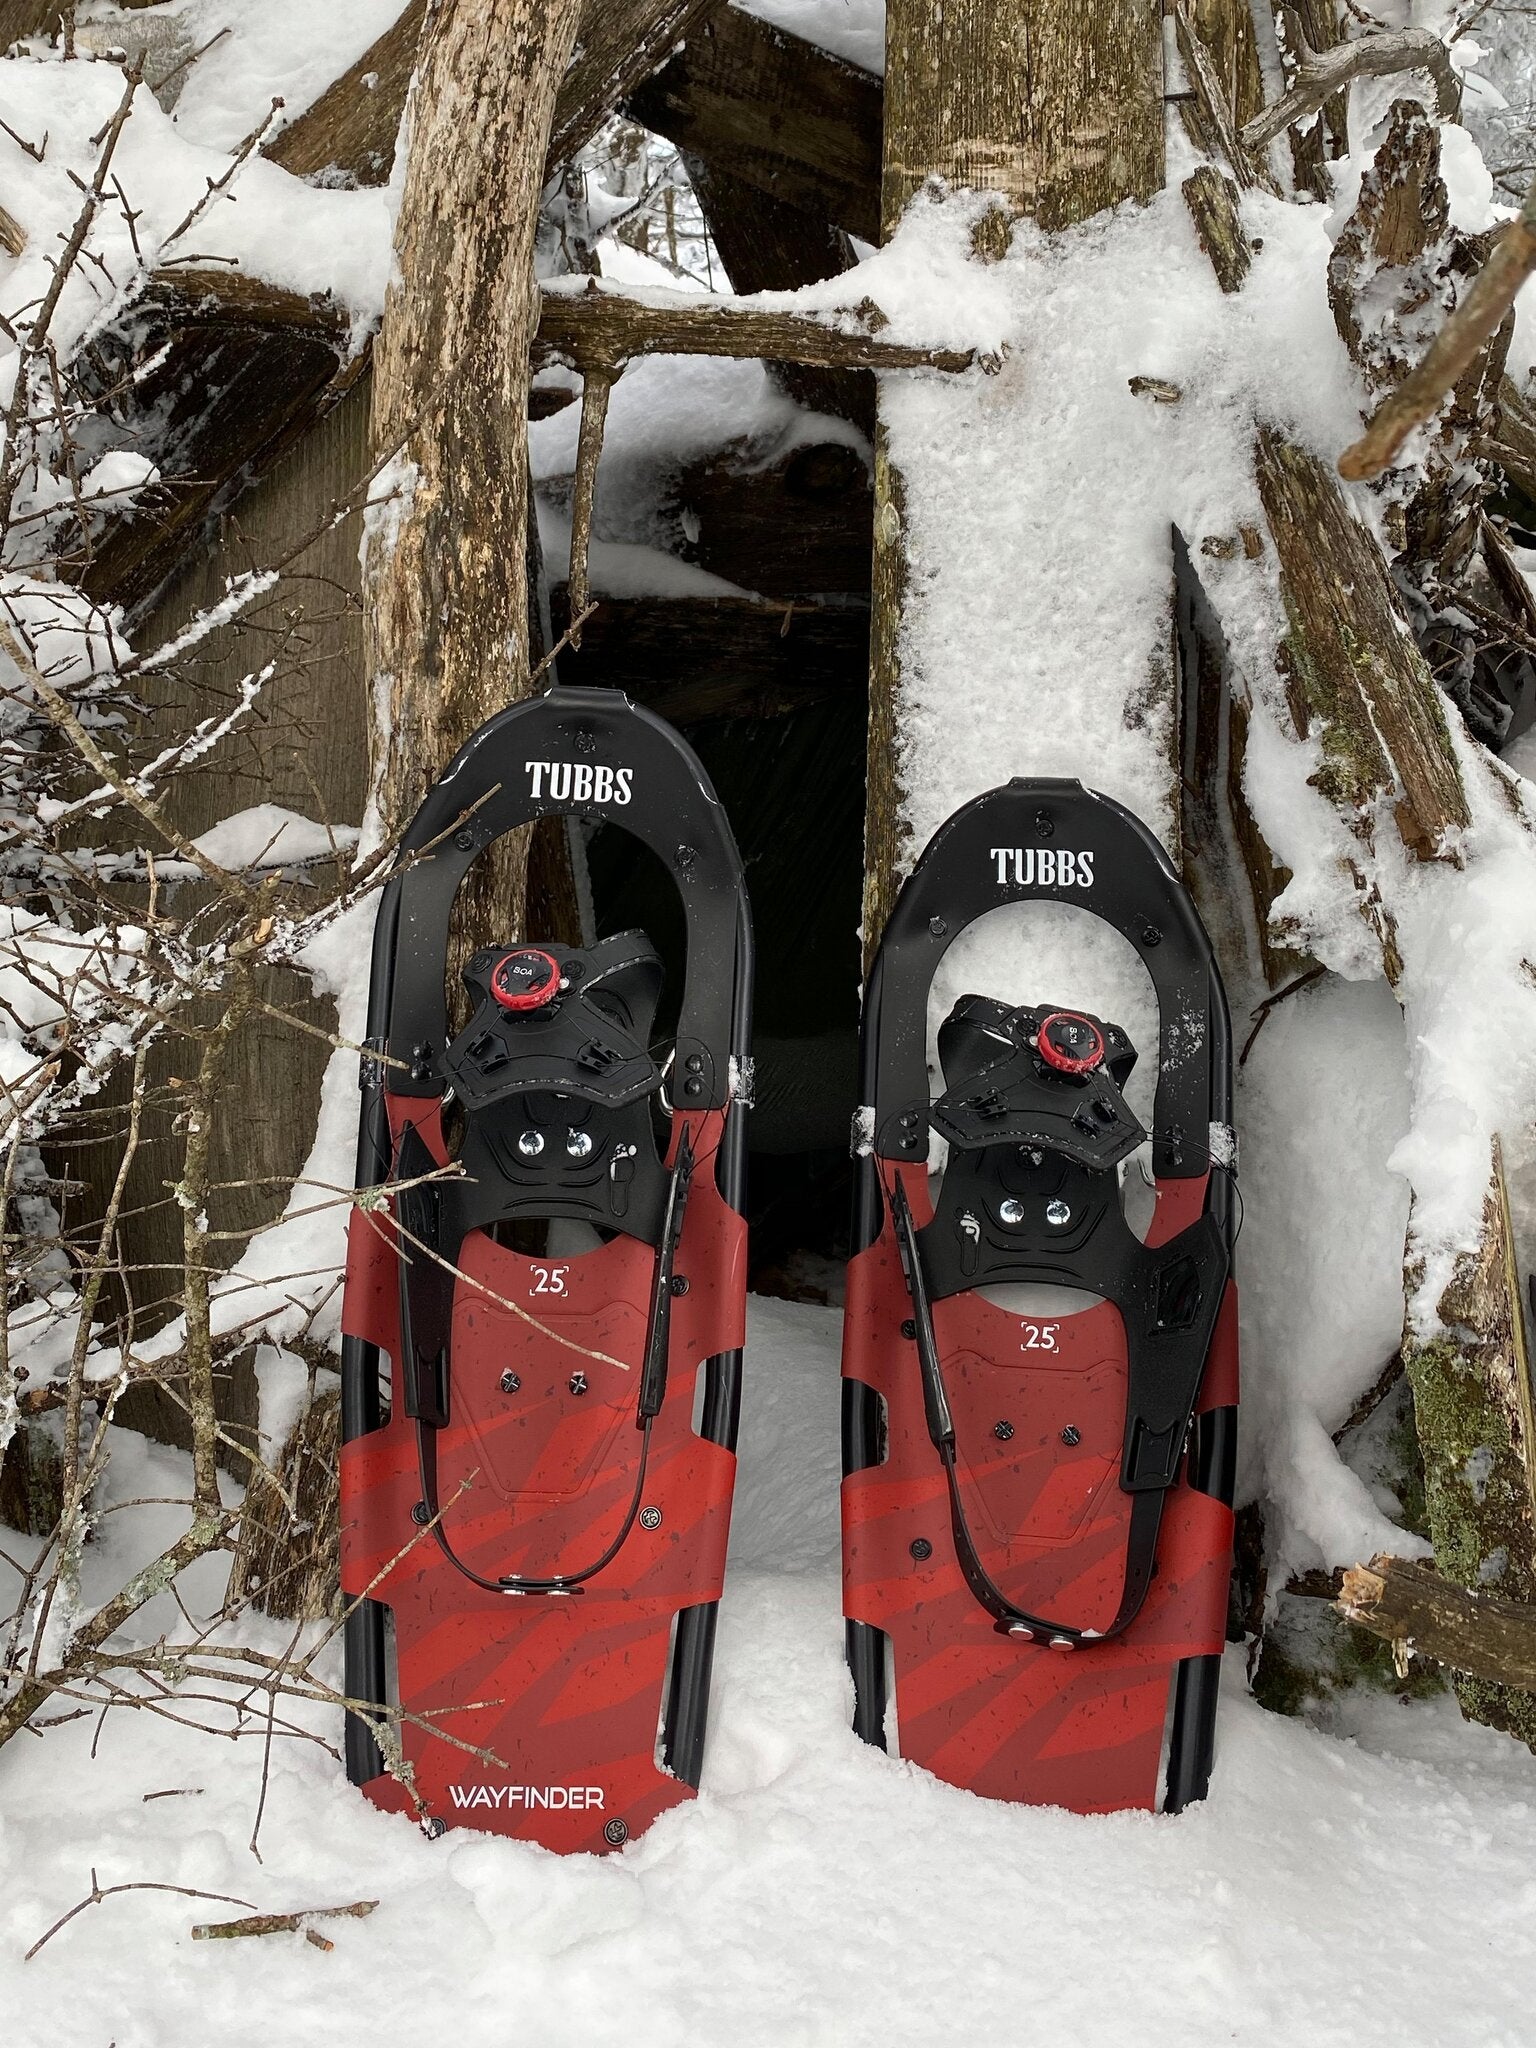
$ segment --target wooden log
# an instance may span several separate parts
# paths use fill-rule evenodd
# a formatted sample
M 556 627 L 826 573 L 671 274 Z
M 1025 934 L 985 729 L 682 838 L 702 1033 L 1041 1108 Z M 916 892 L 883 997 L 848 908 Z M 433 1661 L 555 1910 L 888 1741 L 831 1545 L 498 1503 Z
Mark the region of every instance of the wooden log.
M 1444 703 L 1403 621 L 1385 562 L 1323 464 L 1272 429 L 1263 429 L 1255 446 L 1256 475 L 1271 537 L 1277 550 L 1288 629 L 1282 649 L 1289 705 L 1298 738 L 1320 732 L 1323 761 L 1313 781 L 1368 842 L 1375 809 L 1389 800 L 1403 843 L 1421 860 L 1447 857 L 1447 837 L 1470 822 L 1466 796 L 1447 727 Z M 1383 929 L 1383 950 L 1395 979 L 1396 939 Z
M 561 655 L 561 676 L 569 682 L 616 687 L 680 726 L 717 718 L 777 718 L 816 702 L 862 695 L 867 678 L 870 611 L 860 604 L 775 605 L 744 598 L 658 598 L 601 600 L 583 632 L 581 651 Z M 551 596 L 556 631 L 569 620 L 567 592 L 558 585 Z
M 1176 0 L 1172 10 L 1178 46 L 1185 65 L 1194 99 L 1195 117 L 1191 128 L 1200 147 L 1226 162 L 1242 190 L 1259 186 L 1273 191 L 1274 183 L 1266 168 L 1251 155 L 1238 129 L 1231 93 L 1216 56 L 1198 28 L 1189 8 Z
M 867 242 L 879 239 L 882 93 L 880 80 L 735 8 L 726 8 L 627 100 L 629 113 L 644 125 L 710 165 L 718 165 L 773 200 L 828 219 Z
M 1485 1591 L 1457 1586 L 1426 1564 L 1385 1555 L 1344 1571 L 1336 1607 L 1345 1618 L 1393 1645 L 1403 1659 L 1410 1655 L 1428 1658 L 1475 1679 L 1525 1693 L 1536 1693 L 1536 1606 Z
M 1222 292 L 1230 294 L 1239 290 L 1251 267 L 1252 253 L 1241 219 L 1237 184 L 1211 164 L 1199 166 L 1182 184 L 1181 191 L 1194 222 L 1201 247 L 1211 263 Z
M 317 101 L 277 136 L 264 153 L 297 176 L 327 175 L 364 185 L 387 183 L 392 168 L 397 135 L 427 13 L 427 0 L 410 0 L 397 19 Z M 722 0 L 585 0 L 576 55 L 561 80 L 548 145 L 550 175 L 577 153 L 623 96 L 641 81 L 691 28 L 720 4 Z
M 538 316 L 532 249 L 557 87 L 570 58 L 579 22 L 580 0 L 455 0 L 440 13 L 421 56 L 410 150 L 395 237 L 395 270 L 374 362 L 372 436 L 378 458 L 397 450 L 403 485 L 388 544 L 371 546 L 365 568 L 366 667 L 380 688 L 379 804 L 386 831 L 401 829 L 450 755 L 487 716 L 527 693 L 529 672 L 524 534 L 528 508 L 526 429 L 530 349 Z M 526 873 L 526 840 L 519 834 L 471 885 L 470 923 L 482 912 L 505 938 L 508 909 L 520 917 Z
M 1031 214 L 1047 229 L 1062 229 L 1126 198 L 1149 198 L 1164 181 L 1162 11 L 1158 0 L 1111 6 L 1104 0 L 951 0 L 940 10 L 920 0 L 888 0 L 881 224 L 892 233 L 910 199 L 929 177 L 999 195 L 1001 206 L 977 253 L 1000 252 L 1010 218 Z M 876 446 L 872 629 L 863 932 L 867 958 L 873 954 L 899 885 L 904 852 L 903 796 L 896 754 L 903 675 L 903 620 L 909 601 L 905 554 L 906 488 L 881 431 Z M 1149 666 L 1165 652 L 1149 649 Z
M 1439 1571 L 1451 1583 L 1526 1603 L 1536 1603 L 1536 1438 L 1530 1372 L 1502 1151 L 1494 1144 L 1480 1242 L 1461 1262 L 1437 1309 L 1443 1333 L 1425 1342 L 1409 1330 L 1403 1349 L 1424 1463 L 1429 1530 Z M 1453 1684 L 1465 1714 L 1536 1745 L 1536 1700 L 1485 1675 L 1458 1676 Z M 1410 1289 L 1419 1277 L 1410 1267 Z
M 642 302 L 592 279 L 576 290 L 545 288 L 538 323 L 534 362 L 564 361 L 579 369 L 612 370 L 637 357 L 650 354 L 693 354 L 782 359 L 819 366 L 873 369 L 931 369 L 957 374 L 977 364 L 976 352 L 891 342 L 880 335 L 886 317 L 872 301 L 812 314 L 668 293 L 666 304 Z
M 679 507 L 696 528 L 692 556 L 706 570 L 768 597 L 814 599 L 832 594 L 868 598 L 870 589 L 873 504 L 872 478 L 865 456 L 845 443 L 807 443 L 764 466 L 751 467 L 728 455 L 683 471 L 675 488 Z

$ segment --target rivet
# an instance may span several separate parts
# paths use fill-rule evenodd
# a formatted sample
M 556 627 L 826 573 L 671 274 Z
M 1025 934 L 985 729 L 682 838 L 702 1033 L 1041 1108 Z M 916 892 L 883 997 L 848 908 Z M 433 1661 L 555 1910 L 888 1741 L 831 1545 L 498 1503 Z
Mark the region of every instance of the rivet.
M 517 1141 L 517 1148 L 520 1155 L 525 1158 L 530 1159 L 538 1157 L 545 1148 L 545 1138 L 541 1131 L 529 1129 L 520 1134 Z
M 1071 1222 L 1072 1214 L 1070 1206 L 1064 1201 L 1058 1198 L 1047 1203 L 1045 1214 L 1046 1221 L 1051 1227 L 1060 1228 Z
M 903 1339 L 909 1341 L 914 1341 L 917 1333 L 915 1320 L 909 1318 L 902 1322 L 900 1328 L 900 1334 Z
M 590 1156 L 594 1148 L 594 1139 L 589 1131 L 573 1127 L 568 1130 L 565 1148 L 571 1159 L 584 1160 Z
M 920 1537 L 910 1542 L 909 1553 L 915 1561 L 922 1563 L 932 1556 L 933 1546 L 928 1539 Z
M 649 1505 L 641 1510 L 638 1519 L 641 1527 L 647 1531 L 653 1531 L 661 1526 L 663 1518 L 661 1509 L 653 1505 Z
M 998 1213 L 999 1219 L 1004 1225 L 1017 1226 L 1025 1220 L 1026 1211 L 1023 1203 L 1016 1198 L 1010 1197 L 1003 1200 L 999 1206 Z

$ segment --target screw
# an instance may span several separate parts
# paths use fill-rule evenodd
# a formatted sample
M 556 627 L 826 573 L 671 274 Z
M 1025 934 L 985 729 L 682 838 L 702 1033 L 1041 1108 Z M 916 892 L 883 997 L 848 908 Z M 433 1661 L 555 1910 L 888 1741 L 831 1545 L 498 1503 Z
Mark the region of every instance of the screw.
M 1148 948 L 1152 948 L 1160 944 L 1162 936 L 1160 929 L 1153 925 L 1149 924 L 1143 928 L 1141 935 L 1141 943 Z
M 432 1518 L 430 1510 L 424 1501 L 418 1501 L 411 1510 L 411 1517 L 416 1526 L 425 1526 L 429 1524 Z
M 588 1382 L 584 1372 L 579 1370 L 571 1375 L 568 1384 L 568 1389 L 571 1394 L 577 1396 L 585 1394 L 588 1390 Z
M 1015 1198 L 1009 1197 L 1001 1202 L 998 1212 L 999 1219 L 1004 1225 L 1017 1226 L 1025 1220 L 1026 1211 L 1023 1203 Z
M 565 1149 L 572 1159 L 583 1160 L 590 1156 L 594 1148 L 594 1141 L 590 1132 L 583 1129 L 571 1128 L 567 1134 Z
M 1055 826 L 1053 821 L 1047 812 L 1042 810 L 1037 812 L 1034 820 L 1036 836 L 1043 840 L 1048 840 L 1054 837 Z
M 1064 1200 L 1056 1199 L 1047 1204 L 1045 1215 L 1048 1225 L 1058 1228 L 1066 1226 L 1071 1220 L 1072 1212 L 1070 1207 Z
M 512 1394 L 520 1390 L 521 1383 L 520 1378 L 515 1372 L 507 1371 L 500 1376 L 500 1386 L 503 1393 Z
M 458 832 L 455 836 L 454 845 L 461 851 L 468 852 L 473 850 L 475 842 L 473 833 L 466 829 Z
M 638 1518 L 641 1527 L 648 1531 L 653 1531 L 661 1526 L 663 1517 L 661 1509 L 652 1505 L 642 1509 Z
M 530 1129 L 520 1133 L 517 1142 L 517 1149 L 522 1157 L 529 1159 L 538 1157 L 545 1148 L 545 1139 L 541 1131 Z
M 423 1833 L 428 1840 L 439 1840 L 447 1833 L 447 1823 L 439 1816 L 432 1816 L 423 1823 Z
M 993 1436 L 1002 1443 L 1011 1440 L 1015 1433 L 1015 1426 L 1007 1420 L 1000 1420 L 993 1425 Z
M 909 1318 L 902 1321 L 900 1328 L 900 1336 L 907 1341 L 915 1341 L 917 1330 L 915 1320 Z
M 701 1074 L 704 1067 L 704 1060 L 701 1054 L 695 1053 L 688 1056 L 685 1063 L 686 1070 L 690 1073 Z
M 915 1561 L 921 1563 L 931 1557 L 933 1550 L 931 1542 L 925 1538 L 920 1537 L 910 1542 L 909 1553 Z
M 930 934 L 936 938 L 944 936 L 947 932 L 948 927 L 944 919 L 936 915 L 929 919 L 928 927 Z
M 703 1093 L 703 1082 L 697 1075 L 688 1077 L 685 1081 L 683 1093 L 691 1097 L 696 1097 Z
M 1081 1432 L 1075 1425 L 1068 1425 L 1060 1433 L 1061 1442 L 1068 1447 L 1074 1447 L 1081 1442 Z
M 629 1830 L 627 1823 L 621 1818 L 613 1818 L 606 1823 L 603 1832 L 605 1840 L 612 1846 L 622 1845 L 628 1838 Z
M 689 1292 L 689 1281 L 687 1277 L 682 1275 L 674 1275 L 669 1282 L 670 1292 L 673 1297 L 683 1297 Z

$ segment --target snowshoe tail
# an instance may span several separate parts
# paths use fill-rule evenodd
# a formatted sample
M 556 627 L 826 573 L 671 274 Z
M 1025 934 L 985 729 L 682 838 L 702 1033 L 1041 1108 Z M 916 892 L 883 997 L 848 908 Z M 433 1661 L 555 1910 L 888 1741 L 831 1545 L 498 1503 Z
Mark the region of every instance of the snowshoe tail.
M 615 1849 L 697 1786 L 731 1503 L 745 1307 L 743 1075 L 749 1070 L 752 935 L 740 857 L 704 771 L 675 731 L 613 690 L 560 687 L 492 718 L 462 749 L 413 820 L 376 919 L 357 1179 L 373 1196 L 352 1213 L 343 1325 L 342 1582 L 346 1599 L 347 1772 L 381 1806 L 415 1815 L 432 1834 L 460 1824 L 573 1850 Z M 446 986 L 450 908 L 470 864 L 505 832 L 561 814 L 627 829 L 662 862 L 678 887 L 687 929 L 686 973 L 664 1060 L 654 1039 L 663 968 L 644 933 L 626 932 L 577 948 L 530 939 L 482 948 L 464 970 L 469 1020 L 453 1030 Z
M 864 1008 L 855 1224 L 844 1327 L 844 1583 L 858 1733 L 979 1794 L 1090 1811 L 1154 1806 L 1167 1727 L 1166 1810 L 1206 1794 L 1232 1542 L 1237 1384 L 1236 1218 L 1229 1017 L 1210 946 L 1195 910 L 1154 836 L 1125 808 L 1070 781 L 1017 780 L 966 805 L 936 835 L 900 894 L 870 978 Z M 1150 1134 L 1121 1093 L 1138 1054 L 1123 1028 L 1069 1005 L 1069 990 L 1033 1007 L 965 995 L 938 1032 L 942 1087 L 931 1089 L 926 1056 L 929 991 L 943 954 L 969 923 L 1000 906 L 1040 901 L 1087 909 L 1129 940 L 1153 981 L 1159 1012 L 1158 1075 Z M 1123 1171 L 1149 1136 L 1155 1202 L 1144 1238 L 1125 1219 Z M 1069 1310 L 1020 1308 L 1039 1288 L 1071 1289 Z M 928 1171 L 931 1132 L 949 1148 L 936 1195 Z

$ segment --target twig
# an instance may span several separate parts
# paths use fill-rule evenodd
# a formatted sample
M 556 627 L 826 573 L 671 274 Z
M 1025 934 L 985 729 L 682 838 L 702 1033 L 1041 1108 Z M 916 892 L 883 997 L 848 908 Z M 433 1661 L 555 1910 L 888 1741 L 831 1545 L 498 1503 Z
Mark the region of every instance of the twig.
M 1327 971 L 1325 966 L 1318 963 L 1261 1002 L 1250 1014 L 1255 1021 L 1240 1053 L 1239 1066 L 1245 1065 L 1252 1047 L 1271 1011 L 1279 1004 L 1321 978 Z
M 229 1939 L 304 1931 L 311 1920 L 344 1917 L 359 1919 L 369 1916 L 377 1907 L 378 1900 L 361 1899 L 346 1905 L 286 1913 L 255 1913 L 243 1919 L 196 1924 L 191 1928 L 192 1938 L 199 1940 Z
M 24 1961 L 31 1961 L 49 1941 L 82 1912 L 112 1896 L 133 1891 L 154 1891 L 242 1906 L 253 1912 L 257 1910 L 252 1903 L 237 1897 L 174 1884 L 154 1881 L 136 1881 L 101 1887 L 98 1882 L 96 1871 L 92 1868 L 90 1893 L 56 1921 L 25 1953 Z
M 571 624 L 566 631 L 573 649 L 580 650 L 580 623 L 589 610 L 588 562 L 596 482 L 611 391 L 620 371 L 594 365 L 585 369 L 572 509 L 569 576 L 568 581 Z

